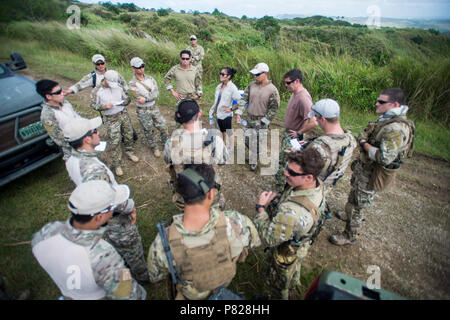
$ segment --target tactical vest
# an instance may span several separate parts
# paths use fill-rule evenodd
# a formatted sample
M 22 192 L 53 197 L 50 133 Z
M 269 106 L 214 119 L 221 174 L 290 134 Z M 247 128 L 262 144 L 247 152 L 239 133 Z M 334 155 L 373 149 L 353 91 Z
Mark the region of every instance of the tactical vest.
M 412 157 L 414 144 L 415 128 L 413 121 L 409 120 L 404 116 L 396 116 L 388 120 L 374 122 L 370 122 L 368 127 L 364 130 L 367 135 L 367 139 L 368 143 L 378 148 L 380 147 L 380 142 L 375 140 L 377 136 L 384 127 L 389 124 L 396 122 L 403 123 L 407 125 L 410 130 L 410 134 L 407 142 L 404 146 L 399 149 L 399 156 L 398 160 L 401 164 L 402 158 L 408 158 Z
M 168 238 L 170 247 L 174 257 L 175 262 L 179 269 L 183 280 L 192 281 L 193 286 L 200 291 L 213 290 L 223 285 L 226 286 L 231 282 L 236 273 L 236 264 L 232 261 L 230 244 L 228 240 L 226 218 L 224 213 L 220 212 L 214 236 L 208 244 L 193 248 L 189 248 L 182 243 L 183 237 L 173 223 L 169 228 Z
M 324 184 L 329 185 L 335 185 L 339 179 L 343 176 L 348 165 L 352 157 L 354 148 L 355 148 L 356 144 L 355 140 L 350 137 L 351 133 L 349 132 L 345 132 L 347 133 L 344 138 L 337 138 L 337 139 L 327 135 L 322 136 L 315 139 L 316 142 L 319 141 L 327 147 L 328 151 L 328 157 L 331 158 L 330 166 L 329 166 L 327 171 L 323 179 Z M 322 173 L 321 176 L 322 179 Z

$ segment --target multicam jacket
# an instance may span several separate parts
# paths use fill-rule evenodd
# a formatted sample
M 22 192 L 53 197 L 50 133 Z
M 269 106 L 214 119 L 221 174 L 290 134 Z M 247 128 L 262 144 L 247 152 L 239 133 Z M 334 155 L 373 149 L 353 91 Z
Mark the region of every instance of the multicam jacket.
M 156 80 L 152 77 L 144 74 L 144 80 L 142 81 L 138 80 L 135 75 L 128 83 L 131 92 L 135 92 L 136 98 L 141 96 L 149 100 L 145 104 L 141 104 L 136 100 L 136 105 L 139 109 L 139 107 L 149 107 L 154 106 L 159 94 L 158 86 Z
M 309 233 L 314 224 L 314 220 L 310 212 L 304 207 L 297 203 L 290 200 L 291 198 L 301 196 L 308 198 L 314 204 L 319 208 L 320 214 L 324 215 L 325 201 L 321 182 L 317 188 L 297 191 L 292 187 L 287 188 L 282 194 L 278 205 L 271 218 L 266 210 L 258 213 L 254 220 L 255 225 L 264 244 L 268 247 L 276 247 L 292 240 L 294 236 L 298 239 Z M 297 257 L 302 258 L 305 256 L 310 246 L 310 242 L 302 242 L 301 246 L 297 251 Z
M 226 218 L 227 228 L 227 234 L 231 251 L 231 255 L 233 262 L 237 262 L 242 254 L 246 255 L 248 249 L 256 247 L 261 244 L 257 230 L 249 218 L 236 211 L 229 210 L 224 212 Z M 206 225 L 199 231 L 194 232 L 185 229 L 183 223 L 183 214 L 175 215 L 172 220 L 177 229 L 183 236 L 183 242 L 187 247 L 192 248 L 206 245 L 211 241 L 221 211 L 216 207 L 210 208 L 210 219 Z M 149 275 L 152 282 L 156 282 L 165 278 L 169 273 L 169 267 L 159 233 L 149 249 L 148 262 Z M 181 291 L 185 298 L 194 300 L 201 299 L 205 299 L 210 295 L 211 291 L 198 292 L 189 281 L 186 281 L 187 285 L 182 287 Z
M 200 69 L 202 66 L 202 61 L 204 57 L 205 53 L 204 49 L 202 46 L 198 45 L 194 48 L 192 45 L 190 45 L 185 49 L 190 51 L 193 59 L 192 60 L 191 64 L 194 66 L 200 66 Z
M 42 109 L 40 118 L 43 124 L 51 139 L 60 147 L 61 147 L 64 153 L 64 160 L 69 159 L 71 147 L 67 142 L 64 137 L 63 130 L 64 126 L 73 119 L 79 118 L 81 117 L 73 108 L 70 102 L 65 99 L 61 108 L 49 104 L 45 102 L 41 103 Z
M 90 87 L 94 88 L 100 86 L 101 82 L 103 81 L 104 75 L 97 70 L 94 70 L 94 71 L 86 75 L 78 82 L 69 88 L 70 89 L 72 90 L 74 94 L 75 94 L 84 89 L 88 87 Z M 126 92 L 128 89 L 127 84 L 124 78 L 120 75 L 119 76 L 119 84 Z M 95 84 L 93 77 L 95 72 Z M 107 70 L 106 68 L 105 73 Z
M 70 219 L 65 222 L 61 221 L 48 223 L 38 232 L 33 235 L 31 246 L 33 253 L 41 265 L 56 283 L 64 296 L 70 299 L 133 299 L 146 300 L 146 291 L 130 275 L 121 257 L 111 245 L 102 239 L 105 228 L 103 227 L 97 230 L 80 230 L 73 227 Z

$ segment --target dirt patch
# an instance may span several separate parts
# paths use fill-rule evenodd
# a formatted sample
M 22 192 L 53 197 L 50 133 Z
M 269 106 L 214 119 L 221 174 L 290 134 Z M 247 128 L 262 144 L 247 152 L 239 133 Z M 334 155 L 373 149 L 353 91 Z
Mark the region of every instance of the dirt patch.
M 360 239 L 352 246 L 340 247 L 334 246 L 328 242 L 329 236 L 344 229 L 345 223 L 334 218 L 328 220 L 325 227 L 304 262 L 304 272 L 315 270 L 334 270 L 346 273 L 365 281 L 372 275 L 367 269 L 371 266 L 378 266 L 380 271 L 381 287 L 409 299 L 450 299 L 450 273 L 449 212 L 450 194 L 449 190 L 450 166 L 448 162 L 427 157 L 416 153 L 401 169 L 394 188 L 376 195 L 373 206 L 365 210 L 365 219 Z M 125 175 L 118 180 L 129 185 L 141 214 L 138 222 L 142 231 L 151 228 L 155 225 L 148 225 L 146 217 L 171 205 L 167 181 L 169 177 L 162 158 L 156 159 L 144 143 L 142 130 L 136 119 L 135 107 L 132 103 L 129 107 L 129 113 L 140 138 L 136 143 L 136 153 L 142 160 L 136 165 L 124 159 L 123 164 Z M 262 176 L 249 170 L 249 165 L 224 165 L 218 169 L 223 179 L 223 191 L 227 201 L 227 209 L 234 209 L 253 217 L 255 204 L 260 193 L 273 187 L 275 181 L 273 176 Z M 348 168 L 346 175 L 337 185 L 329 195 L 329 201 L 333 210 L 343 209 L 349 192 L 351 172 Z M 98 114 L 89 108 L 89 89 L 69 98 L 81 115 L 92 118 Z M 174 106 L 159 106 L 169 125 L 169 133 L 177 127 L 173 119 Z M 56 79 L 65 89 L 74 83 L 65 78 Z M 37 80 L 45 77 L 28 71 L 22 73 Z M 153 239 L 144 239 L 144 247 L 146 251 Z M 101 157 L 107 162 L 107 153 Z M 203 107 L 209 107 L 206 102 L 202 102 Z M 105 131 L 100 130 L 101 134 L 106 137 Z M 280 118 L 277 122 L 282 123 Z

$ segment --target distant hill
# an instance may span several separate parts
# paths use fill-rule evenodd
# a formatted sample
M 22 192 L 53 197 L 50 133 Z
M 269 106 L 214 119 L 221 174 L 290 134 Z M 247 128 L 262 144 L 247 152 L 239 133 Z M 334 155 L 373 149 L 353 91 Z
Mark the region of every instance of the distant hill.
M 438 30 L 443 33 L 450 34 L 450 19 L 404 19 L 388 18 L 380 17 L 380 23 L 381 27 L 408 28 L 433 29 Z M 364 25 L 368 22 L 368 17 L 352 17 L 334 16 L 330 18 L 337 20 L 341 20 L 349 22 L 353 24 L 359 24 Z M 308 16 L 301 14 L 283 14 L 274 17 L 281 20 L 285 19 L 304 18 Z

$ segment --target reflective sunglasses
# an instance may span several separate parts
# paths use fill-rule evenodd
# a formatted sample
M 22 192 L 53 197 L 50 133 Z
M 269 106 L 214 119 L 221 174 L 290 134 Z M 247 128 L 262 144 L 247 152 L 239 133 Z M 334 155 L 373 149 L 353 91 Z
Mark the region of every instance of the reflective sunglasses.
M 114 211 L 117 207 L 117 205 L 112 205 L 107 208 L 97 213 L 93 214 L 90 215 L 92 216 L 96 216 L 94 215 L 109 213 L 107 212 Z
M 296 78 L 295 80 L 287 81 L 285 81 L 285 85 L 289 85 L 293 83 L 294 81 L 295 83 Z
M 54 92 L 47 93 L 50 95 L 60 95 L 62 92 L 62 88 L 60 88 L 60 89 Z
M 228 76 L 228 74 L 222 73 L 220 73 L 220 76 Z
M 142 66 L 136 67 L 134 68 L 136 69 L 140 69 L 145 67 L 145 64 L 140 65 Z
M 91 136 L 95 134 L 97 134 L 98 130 L 97 132 L 97 128 L 96 128 L 92 130 L 85 135 L 87 136 Z
M 288 167 L 288 163 L 286 163 L 285 170 L 286 171 L 287 171 L 289 175 L 294 177 L 301 176 L 305 176 L 309 174 L 310 173 L 298 173 L 294 171 Z
M 95 63 L 95 65 L 100 66 L 100 65 L 104 65 L 106 63 L 102 61 L 100 62 Z
M 379 99 L 378 98 L 376 102 L 380 104 L 392 103 L 395 101 L 384 101 Z

